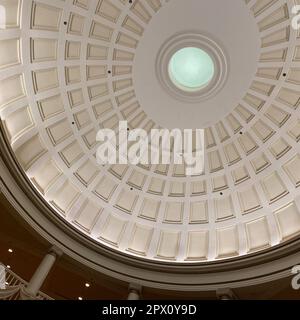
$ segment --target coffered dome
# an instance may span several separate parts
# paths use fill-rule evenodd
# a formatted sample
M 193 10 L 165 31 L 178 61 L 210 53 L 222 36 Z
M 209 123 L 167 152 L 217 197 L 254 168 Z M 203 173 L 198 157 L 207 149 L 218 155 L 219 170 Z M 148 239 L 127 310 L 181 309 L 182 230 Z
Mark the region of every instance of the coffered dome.
M 292 8 L 300 0 L 226 0 L 226 6 L 219 0 L 200 1 L 196 0 L 50 0 L 1 0 L 0 5 L 0 115 L 5 137 L 13 155 L 30 183 L 63 224 L 67 224 L 101 247 L 140 259 L 186 264 L 234 258 L 275 247 L 300 235 L 300 150 L 299 146 L 300 134 L 299 106 L 300 102 L 300 33 L 291 27 Z M 198 176 L 186 177 L 184 165 L 114 165 L 98 166 L 96 159 L 97 144 L 96 135 L 100 128 L 116 129 L 120 120 L 127 120 L 130 129 L 141 128 L 149 131 L 154 128 L 205 128 L 205 174 Z M 214 71 L 195 85 L 199 89 L 186 92 L 171 82 L 167 67 L 173 54 L 181 49 L 193 47 L 205 53 L 214 64 Z

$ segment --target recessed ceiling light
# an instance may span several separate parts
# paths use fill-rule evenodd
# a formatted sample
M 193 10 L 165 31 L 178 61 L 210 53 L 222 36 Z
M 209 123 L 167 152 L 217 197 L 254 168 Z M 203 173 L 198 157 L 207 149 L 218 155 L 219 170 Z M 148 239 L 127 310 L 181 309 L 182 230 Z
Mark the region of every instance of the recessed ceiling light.
M 86 288 L 90 287 L 90 284 L 89 283 L 85 283 L 85 287 L 88 287 Z
M 78 297 L 78 300 L 83 300 L 83 298 L 82 297 Z
M 13 249 L 9 248 L 8 251 L 9 253 L 13 253 Z

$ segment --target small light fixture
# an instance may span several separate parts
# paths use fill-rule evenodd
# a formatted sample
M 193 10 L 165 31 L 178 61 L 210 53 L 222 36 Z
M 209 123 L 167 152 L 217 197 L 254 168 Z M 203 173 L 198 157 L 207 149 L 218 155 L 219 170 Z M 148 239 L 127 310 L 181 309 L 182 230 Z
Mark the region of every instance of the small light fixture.
M 9 248 L 8 251 L 9 253 L 13 253 L 13 249 Z
M 89 283 L 85 283 L 85 287 L 89 288 L 90 286 L 90 284 Z
M 82 297 L 78 297 L 78 300 L 83 300 L 83 298 Z
M 9 265 L 5 266 L 9 269 L 12 267 Z

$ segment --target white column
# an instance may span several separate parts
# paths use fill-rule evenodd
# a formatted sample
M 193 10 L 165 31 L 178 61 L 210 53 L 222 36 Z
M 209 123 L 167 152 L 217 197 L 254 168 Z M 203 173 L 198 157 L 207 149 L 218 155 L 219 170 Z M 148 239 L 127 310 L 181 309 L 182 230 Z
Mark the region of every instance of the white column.
M 130 284 L 129 287 L 129 292 L 127 300 L 140 300 L 141 296 L 141 289 L 142 289 L 140 285 L 134 284 Z
M 62 253 L 58 248 L 52 247 L 43 259 L 31 279 L 26 288 L 26 292 L 31 295 L 36 297 L 36 295 L 42 286 L 45 280 L 53 266 L 56 260 Z

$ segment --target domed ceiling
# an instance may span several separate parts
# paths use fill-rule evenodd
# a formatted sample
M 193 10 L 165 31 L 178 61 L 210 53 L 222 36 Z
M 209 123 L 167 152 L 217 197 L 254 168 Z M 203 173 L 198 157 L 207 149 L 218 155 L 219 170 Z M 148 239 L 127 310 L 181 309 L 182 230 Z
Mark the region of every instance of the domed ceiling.
M 299 146 L 300 134 L 299 106 L 300 102 L 300 32 L 292 28 L 292 9 L 300 0 L 168 0 L 0 0 L 0 111 L 2 127 L 18 162 L 35 188 L 52 207 L 53 213 L 101 245 L 126 254 L 147 259 L 185 263 L 211 261 L 241 256 L 277 245 L 300 234 L 300 150 Z M 205 174 L 197 176 L 186 176 L 184 165 L 98 165 L 96 159 L 97 144 L 96 135 L 100 128 L 117 128 L 120 120 L 127 120 L 130 128 L 143 128 L 148 131 L 154 128 L 205 128 Z M 216 84 L 198 95 L 178 94 L 165 78 L 164 60 L 169 48 L 178 42 L 188 45 L 201 44 L 215 55 L 218 63 Z

